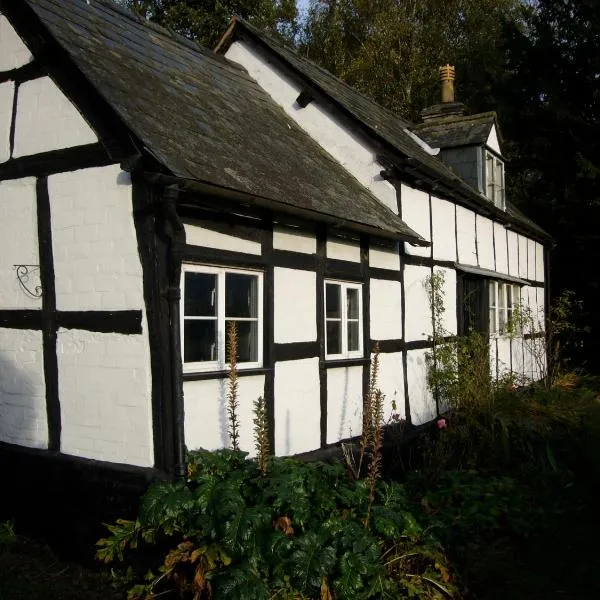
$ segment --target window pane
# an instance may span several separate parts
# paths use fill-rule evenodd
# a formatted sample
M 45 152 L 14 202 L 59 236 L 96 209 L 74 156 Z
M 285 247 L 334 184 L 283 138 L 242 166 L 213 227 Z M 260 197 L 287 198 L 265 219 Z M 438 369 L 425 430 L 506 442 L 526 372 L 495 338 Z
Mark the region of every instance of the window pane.
M 216 316 L 217 304 L 217 275 L 213 274 L 185 272 L 185 287 L 184 314 L 187 316 Z
M 496 283 L 494 282 L 489 282 L 488 286 L 489 292 L 489 304 L 490 308 L 495 307 L 496 305 Z
M 347 289 L 347 319 L 359 319 L 359 289 Z
M 496 313 L 495 309 L 490 309 L 489 312 L 489 330 L 491 334 L 496 333 Z
M 326 318 L 341 318 L 341 286 L 337 284 L 332 284 L 328 283 L 326 286 Z
M 186 320 L 184 323 L 184 362 L 189 362 L 212 361 L 217 360 L 218 355 L 217 342 L 217 320 Z
M 504 284 L 498 284 L 498 306 L 500 309 L 504 309 L 507 305 L 506 298 L 506 290 L 507 286 Z
M 240 363 L 247 362 L 258 362 L 258 321 L 237 321 L 238 343 L 237 361 Z M 227 332 L 229 332 L 229 328 L 232 321 L 227 321 Z M 229 356 L 226 356 L 226 361 L 229 362 Z
M 497 160 L 495 162 L 495 174 L 494 178 L 495 182 L 500 189 L 502 187 L 503 173 L 503 164 L 501 161 Z
M 499 331 L 500 333 L 504 333 L 506 329 L 506 312 L 504 309 L 500 309 L 498 314 L 499 320 Z
M 512 300 L 513 304 L 513 308 L 519 306 L 520 302 L 520 288 L 518 285 L 514 285 L 513 288 L 513 296 Z
M 348 321 L 348 351 L 358 351 L 360 348 L 360 342 L 359 338 L 360 334 L 358 321 Z
M 327 335 L 327 346 L 326 351 L 328 355 L 335 354 L 341 354 L 342 350 L 342 346 L 341 344 L 342 340 L 341 333 L 341 321 L 327 321 L 326 325 Z
M 492 156 L 493 155 L 487 154 L 486 157 L 486 181 L 488 185 L 494 182 L 494 177 L 493 164 L 494 160 Z
M 226 317 L 255 318 L 258 316 L 258 276 L 252 275 L 233 273 L 226 273 L 225 278 Z

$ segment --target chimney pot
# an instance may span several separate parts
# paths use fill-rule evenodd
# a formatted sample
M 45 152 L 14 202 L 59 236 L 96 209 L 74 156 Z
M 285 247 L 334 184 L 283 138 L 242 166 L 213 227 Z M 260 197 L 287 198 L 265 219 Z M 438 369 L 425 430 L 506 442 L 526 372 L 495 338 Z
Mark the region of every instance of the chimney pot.
M 442 103 L 454 103 L 455 99 L 454 89 L 455 71 L 455 67 L 451 65 L 447 64 L 445 66 L 439 67 L 441 86 L 441 99 Z

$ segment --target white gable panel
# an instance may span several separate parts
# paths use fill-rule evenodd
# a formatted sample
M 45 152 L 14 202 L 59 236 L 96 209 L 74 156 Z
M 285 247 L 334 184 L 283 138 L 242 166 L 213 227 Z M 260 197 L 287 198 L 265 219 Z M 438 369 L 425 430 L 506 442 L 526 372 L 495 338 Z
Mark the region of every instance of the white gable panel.
M 33 57 L 29 50 L 20 37 L 11 25 L 6 17 L 0 14 L 0 72 L 7 71 L 23 66 L 31 61 Z
M 461 264 L 473 265 L 477 265 L 476 231 L 475 218 L 475 213 L 472 211 L 457 205 L 456 207 L 457 229 L 458 253 L 458 259 Z
M 405 418 L 404 369 L 401 351 L 396 353 L 381 353 L 379 356 L 379 388 L 382 392 L 384 396 L 384 406 L 383 417 L 384 423 L 389 423 Z
M 334 443 L 341 440 L 360 435 L 362 431 L 362 406 L 363 402 L 362 385 L 362 366 L 342 368 L 328 369 L 327 374 L 327 443 Z
M 285 228 L 275 226 L 273 233 L 273 248 L 281 250 L 290 251 L 307 254 L 316 254 L 316 238 L 314 234 L 310 234 L 293 228 Z
M 493 150 L 499 154 L 501 153 L 499 142 L 495 125 L 492 125 L 486 144 L 489 148 Z
M 61 436 L 61 451 L 68 454 L 112 462 L 148 467 L 154 465 L 153 446 L 150 358 L 147 335 L 128 335 L 59 329 L 57 340 L 57 354 L 62 427 Z
M 397 213 L 396 189 L 379 174 L 384 167 L 376 161 L 376 150 L 370 147 L 339 122 L 333 114 L 313 100 L 303 109 L 296 103 L 296 99 L 302 90 L 301 86 L 294 82 L 258 51 L 243 41 L 235 41 L 226 52 L 226 58 L 242 65 L 257 82 L 289 116 L 355 177 L 362 184 L 366 187 L 386 206 Z
M 360 244 L 333 239 L 328 239 L 326 243 L 326 250 L 327 258 L 356 262 L 360 262 Z
M 215 231 L 195 225 L 184 223 L 187 244 L 191 245 L 260 255 L 262 251 L 260 243 Z
M 183 383 L 185 419 L 184 426 L 185 444 L 191 450 L 201 448 L 212 450 L 229 447 L 231 443 L 228 431 L 229 424 L 227 410 L 228 378 L 200 381 L 187 381 Z M 237 415 L 239 420 L 240 448 L 253 456 L 255 452 L 253 434 L 253 403 L 260 396 L 264 397 L 264 376 L 244 376 L 238 379 L 238 396 L 239 402 Z
M 545 254 L 543 245 L 536 242 L 535 245 L 535 262 L 536 260 L 535 269 L 535 275 L 534 279 L 537 281 L 542 282 L 545 280 L 544 269 Z
M 431 274 L 431 269 L 419 266 L 406 265 L 404 273 L 404 282 L 405 304 L 406 317 L 405 322 L 405 338 L 406 342 L 426 339 L 432 336 L 432 320 L 430 308 L 430 302 L 426 286 L 427 279 Z
M 279 343 L 288 343 L 314 341 L 317 339 L 316 322 L 316 276 L 315 272 L 277 267 L 274 270 L 274 342 Z
M 370 247 L 369 252 L 369 266 L 375 268 L 389 269 L 392 270 L 399 271 L 400 267 L 400 259 L 398 245 L 396 244 L 394 249 L 387 249 Z
M 313 450 L 320 448 L 320 403 L 319 358 L 315 358 L 281 362 L 275 364 L 275 429 L 275 454 L 279 456 L 296 454 Z
M 518 234 L 518 247 L 519 267 L 519 271 L 518 276 L 522 278 L 527 278 L 528 263 L 527 252 L 527 238 L 526 238 Z
M 17 112 L 15 130 L 14 156 L 18 157 L 98 142 L 98 138 L 75 107 L 48 76 L 25 82 L 18 87 Z
M 535 280 L 536 276 L 536 243 L 532 240 L 528 238 L 527 241 L 527 278 L 531 280 Z
M 429 195 L 421 190 L 402 184 L 401 193 L 402 220 L 412 229 L 422 236 L 426 241 L 431 241 L 431 231 L 430 214 Z M 407 254 L 430 257 L 432 251 L 431 247 L 422 247 L 405 244 Z
M 432 196 L 431 200 L 433 239 L 433 259 L 456 261 L 456 239 L 455 204 Z
M 519 276 L 519 249 L 518 236 L 515 232 L 511 231 L 507 231 L 508 258 L 509 274 L 513 276 Z
M 435 401 L 427 383 L 428 366 L 426 357 L 429 350 L 412 350 L 407 353 L 407 379 L 412 425 L 419 425 L 430 421 L 436 417 L 437 413 L 437 409 Z
M 106 310 L 139 309 L 144 307 L 143 284 L 142 272 L 133 220 L 132 187 L 129 174 L 121 171 L 119 165 L 113 165 L 51 175 L 48 180 L 51 211 L 57 306 L 60 310 Z
M 384 340 L 385 339 L 398 339 L 402 338 L 401 285 L 399 281 L 395 281 L 371 279 L 370 284 L 370 325 L 371 329 L 370 334 L 372 339 Z
M 41 331 L 0 328 L 0 441 L 35 448 L 47 448 L 48 436 L 42 336 Z
M 27 265 L 26 270 L 22 269 L 21 281 L 33 292 L 41 285 L 39 269 L 39 256 L 37 226 L 36 183 L 34 178 L 27 178 L 0 182 L 0 309 L 10 309 L 41 308 L 42 302 L 41 297 L 32 297 L 20 284 L 16 265 Z
M 508 272 L 508 263 L 507 240 L 506 231 L 502 224 L 494 223 L 494 243 L 496 262 L 496 271 L 507 274 Z
M 495 270 L 494 250 L 493 229 L 493 223 L 490 219 L 477 215 L 476 221 L 477 237 L 477 245 L 479 262 L 479 266 L 486 269 Z
M 457 335 L 457 315 L 456 294 L 457 290 L 456 273 L 454 269 L 435 267 L 434 272 L 443 276 L 444 284 L 442 289 L 443 295 L 443 313 L 441 316 L 441 323 L 444 330 L 443 335 Z
M 12 119 L 14 91 L 14 83 L 10 81 L 0 84 L 0 163 L 7 161 L 10 157 L 10 131 Z

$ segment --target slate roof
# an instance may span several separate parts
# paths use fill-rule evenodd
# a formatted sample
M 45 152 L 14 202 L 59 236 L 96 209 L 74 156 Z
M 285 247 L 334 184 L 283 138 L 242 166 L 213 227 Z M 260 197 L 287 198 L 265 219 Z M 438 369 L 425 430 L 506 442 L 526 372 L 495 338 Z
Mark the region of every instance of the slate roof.
M 157 160 L 175 176 L 204 182 L 269 200 L 283 210 L 298 208 L 318 220 L 323 216 L 347 226 L 418 243 L 427 243 L 365 188 L 289 118 L 241 67 L 162 28 L 150 24 L 104 0 L 25 0 L 55 40 L 65 49 L 76 66 L 116 112 L 127 127 Z
M 386 144 L 410 162 L 410 168 L 418 170 L 438 187 L 442 185 L 452 194 L 462 198 L 468 202 L 481 206 L 498 220 L 512 222 L 542 238 L 551 239 L 547 233 L 508 202 L 506 212 L 491 206 L 489 201 L 454 172 L 435 155 L 429 153 L 415 138 L 421 135 L 419 131 L 412 132 L 414 125 L 391 111 L 379 105 L 327 71 L 258 29 L 246 21 L 236 17 L 232 25 L 219 44 L 223 49 L 238 36 L 248 36 L 281 59 L 308 87 L 323 94 L 359 123 L 367 133 Z
M 416 125 L 413 130 L 417 135 L 433 147 L 445 148 L 469 145 L 482 145 L 486 143 L 492 128 L 497 122 L 495 113 L 490 112 L 473 115 L 455 117 Z

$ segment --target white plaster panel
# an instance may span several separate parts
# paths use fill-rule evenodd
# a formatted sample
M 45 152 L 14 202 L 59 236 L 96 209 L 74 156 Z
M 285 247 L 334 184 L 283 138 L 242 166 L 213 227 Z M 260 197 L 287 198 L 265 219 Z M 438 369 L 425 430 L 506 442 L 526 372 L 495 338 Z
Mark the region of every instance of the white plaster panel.
M 431 270 L 426 267 L 405 265 L 404 278 L 405 308 L 406 313 L 405 326 L 405 341 L 423 340 L 432 337 L 432 318 L 430 308 L 430 302 L 426 287 L 426 280 L 431 274 Z
M 545 280 L 544 267 L 544 262 L 545 258 L 544 247 L 542 244 L 535 242 L 535 259 L 536 263 L 535 268 L 535 275 L 534 279 L 537 281 L 542 282 Z
M 0 182 L 0 308 L 8 309 L 41 308 L 42 299 L 29 296 L 19 283 L 14 265 L 39 265 L 39 258 L 37 228 L 36 185 L 34 177 Z M 39 269 L 30 269 L 29 280 L 24 282 L 33 290 L 41 284 Z
M 393 249 L 387 249 L 370 247 L 369 252 L 369 265 L 374 268 L 379 268 L 399 271 L 400 267 L 400 259 L 398 245 Z
M 395 281 L 371 279 L 370 284 L 370 334 L 372 339 L 397 339 L 402 338 L 401 285 L 399 281 Z
M 362 366 L 333 369 L 328 369 L 327 374 L 327 443 L 334 443 L 340 440 L 360 435 L 362 431 Z
M 536 280 L 536 243 L 532 239 L 527 239 L 527 278 L 531 280 Z
M 518 236 L 515 232 L 507 231 L 508 247 L 508 258 L 509 274 L 515 276 L 519 276 L 519 249 Z
M 273 248 L 280 250 L 290 251 L 307 254 L 316 254 L 316 239 L 315 235 L 304 232 L 294 228 L 276 227 L 273 232 Z
M 44 373 L 43 368 L 43 348 L 41 331 L 20 330 L 0 328 L 0 441 L 35 448 L 47 448 L 48 440 Z
M 519 277 L 527 278 L 528 263 L 527 254 L 527 238 L 526 238 L 518 234 L 518 245 L 519 267 Z
M 508 273 L 508 262 L 507 239 L 505 227 L 498 223 L 494 223 L 494 240 L 496 263 L 496 271 L 502 273 Z
M 184 223 L 184 227 L 186 238 L 186 243 L 190 245 L 254 254 L 260 255 L 262 251 L 261 246 L 259 242 L 244 239 L 201 227 L 196 225 Z
M 384 395 L 384 423 L 390 423 L 400 419 L 405 419 L 404 371 L 401 352 L 395 353 L 380 353 L 379 358 L 379 388 Z
M 279 343 L 286 343 L 312 341 L 317 340 L 316 321 L 316 273 L 308 271 L 275 267 L 274 272 L 274 342 Z
M 117 463 L 123 463 L 147 467 L 153 465 L 153 446 L 150 361 L 147 335 L 128 335 L 59 329 L 57 340 L 57 354 L 62 427 L 61 438 L 61 451 L 68 454 Z
M 498 372 L 498 377 L 502 378 L 510 373 L 511 369 L 511 342 L 509 338 L 505 337 L 499 337 L 497 340 L 497 350 Z
M 456 239 L 455 232 L 456 228 L 455 217 L 455 204 L 432 196 L 431 201 L 433 237 L 433 259 L 456 261 Z
M 537 304 L 537 315 L 538 331 L 546 331 L 545 314 L 545 290 L 542 288 L 536 288 Z
M 13 155 L 17 157 L 98 142 L 96 135 L 75 107 L 49 77 L 43 77 L 22 83 L 19 87 L 17 103 L 17 113 L 15 129 L 15 141 Z
M 10 145 L 9 141 L 12 118 L 12 114 L 14 93 L 14 84 L 11 80 L 0 85 L 0 163 L 7 161 L 10 157 Z
M 363 185 L 369 189 L 382 203 L 397 214 L 396 189 L 379 175 L 383 166 L 376 161 L 377 150 L 368 145 L 352 131 L 346 127 L 328 110 L 314 100 L 302 109 L 295 101 L 301 91 L 301 86 L 285 75 L 255 47 L 242 40 L 233 42 L 226 54 L 227 58 L 244 66 L 250 75 L 284 110 L 288 115 Z
M 458 252 L 459 262 L 462 264 L 473 265 L 477 265 L 476 232 L 475 217 L 475 213 L 472 211 L 457 205 L 456 207 Z
M 402 217 L 403 221 L 426 240 L 431 242 L 431 232 L 430 213 L 429 196 L 427 193 L 403 184 L 401 186 L 401 195 Z M 424 256 L 430 257 L 432 250 L 430 246 L 426 247 L 412 246 L 409 244 L 405 244 L 406 252 L 411 255 Z
M 328 238 L 326 245 L 326 252 L 327 258 L 355 262 L 360 263 L 360 246 L 358 243 L 346 242 L 340 240 Z
M 132 211 L 132 187 L 129 174 L 121 171 L 117 164 L 111 166 L 87 169 L 50 176 L 48 181 L 51 209 L 54 259 L 56 283 L 57 307 L 61 310 L 109 310 L 138 309 L 144 306 L 142 270 L 138 250 Z
M 316 357 L 302 360 L 279 362 L 275 363 L 275 454 L 279 456 L 296 454 L 313 450 L 320 447 L 320 398 L 319 375 L 319 359 Z
M 512 366 L 512 372 L 518 382 L 522 382 L 524 374 L 524 357 L 523 338 L 519 337 L 516 337 L 511 340 Z
M 23 66 L 31 61 L 33 57 L 29 50 L 20 37 L 11 25 L 6 17 L 0 14 L 0 72 L 7 71 Z
M 498 369 L 497 356 L 496 345 L 496 341 L 497 341 L 495 337 L 491 337 L 489 340 L 489 359 L 490 373 L 491 377 L 495 379 L 497 375 Z
M 457 331 L 457 308 L 456 304 L 457 300 L 456 295 L 457 288 L 456 275 L 456 271 L 452 269 L 437 267 L 433 271 L 442 274 L 444 282 L 443 289 L 443 306 L 444 310 L 441 316 L 442 325 L 444 329 L 444 335 L 456 335 Z M 410 318 L 410 313 L 407 312 L 407 317 Z
M 486 144 L 489 148 L 493 150 L 499 154 L 501 154 L 501 152 L 497 133 L 495 125 L 492 125 Z
M 419 425 L 432 420 L 437 416 L 437 410 L 434 398 L 428 386 L 427 381 L 428 366 L 426 357 L 428 350 L 412 350 L 407 353 L 407 380 L 412 424 Z
M 213 450 L 232 446 L 228 431 L 229 425 L 227 409 L 228 378 L 202 381 L 187 381 L 183 383 L 185 420 L 184 425 L 186 447 L 191 450 L 201 448 Z M 264 397 L 264 376 L 246 376 L 238 378 L 238 399 L 239 403 L 237 414 L 240 426 L 239 432 L 240 436 L 239 440 L 240 448 L 253 456 L 255 455 L 254 441 L 253 410 L 255 401 L 260 397 Z
M 480 267 L 488 269 L 495 270 L 493 231 L 493 223 L 490 219 L 477 215 L 476 221 L 477 237 L 477 243 L 479 263 Z

